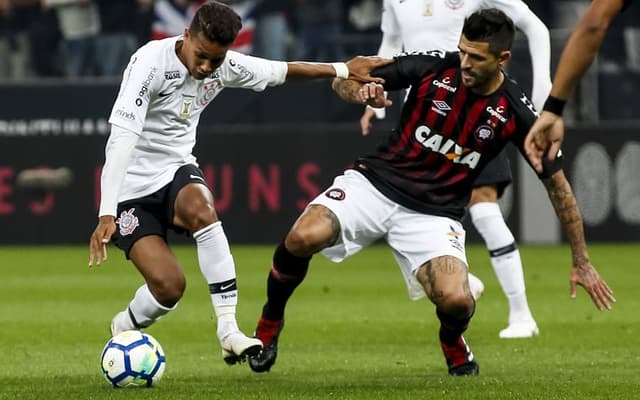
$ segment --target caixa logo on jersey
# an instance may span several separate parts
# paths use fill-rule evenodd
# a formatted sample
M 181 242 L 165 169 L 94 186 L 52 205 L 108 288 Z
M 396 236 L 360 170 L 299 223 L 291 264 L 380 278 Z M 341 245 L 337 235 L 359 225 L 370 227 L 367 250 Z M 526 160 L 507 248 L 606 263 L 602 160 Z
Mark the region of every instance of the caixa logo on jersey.
M 147 76 L 143 82 L 142 81 L 141 87 L 138 93 L 138 97 L 135 102 L 137 106 L 141 106 L 143 103 L 143 97 L 148 93 L 149 87 L 155 76 L 157 69 L 156 67 L 151 67 Z
M 469 148 L 457 144 L 453 139 L 445 137 L 432 131 L 429 127 L 422 125 L 415 130 L 414 137 L 424 148 L 441 154 L 454 163 L 466 165 L 471 169 L 475 169 L 481 157 L 480 153 Z

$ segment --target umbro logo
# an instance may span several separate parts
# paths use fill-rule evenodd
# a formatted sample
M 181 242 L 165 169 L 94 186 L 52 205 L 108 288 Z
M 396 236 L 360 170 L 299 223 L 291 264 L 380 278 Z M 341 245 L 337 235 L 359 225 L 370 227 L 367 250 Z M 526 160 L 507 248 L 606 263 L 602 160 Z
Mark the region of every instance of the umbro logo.
M 440 100 L 433 100 L 432 102 L 433 106 L 431 107 L 431 111 L 432 110 L 440 115 L 445 116 L 447 115 L 447 111 L 451 111 L 451 107 L 444 101 Z

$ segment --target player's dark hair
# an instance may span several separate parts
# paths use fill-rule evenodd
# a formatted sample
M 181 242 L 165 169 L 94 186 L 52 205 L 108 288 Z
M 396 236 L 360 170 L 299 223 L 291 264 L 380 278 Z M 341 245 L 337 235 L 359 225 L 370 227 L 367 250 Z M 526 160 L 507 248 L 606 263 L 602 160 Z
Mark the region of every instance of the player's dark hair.
M 469 41 L 489 42 L 489 51 L 494 54 L 498 55 L 503 51 L 511 49 L 515 34 L 515 28 L 512 20 L 500 10 L 493 8 L 479 10 L 467 17 L 464 22 L 462 33 Z
M 231 45 L 242 27 L 241 17 L 232 9 L 226 5 L 216 1 L 209 1 L 198 9 L 193 19 L 189 28 L 190 33 L 195 36 L 202 32 L 209 41 L 215 42 L 225 46 Z

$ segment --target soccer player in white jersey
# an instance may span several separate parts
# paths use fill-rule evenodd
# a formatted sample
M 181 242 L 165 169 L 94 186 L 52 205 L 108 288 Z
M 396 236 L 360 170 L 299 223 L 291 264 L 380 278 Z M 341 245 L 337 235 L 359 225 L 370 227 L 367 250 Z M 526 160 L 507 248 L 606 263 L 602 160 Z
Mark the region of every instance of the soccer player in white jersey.
M 259 352 L 262 346 L 260 340 L 247 337 L 239 330 L 236 320 L 237 291 L 235 266 L 226 237 L 213 205 L 213 197 L 192 153 L 200 114 L 225 87 L 251 89 L 259 92 L 270 86 L 279 85 L 290 79 L 349 77 L 365 81 L 382 81 L 368 76 L 372 69 L 391 61 L 377 58 L 358 57 L 346 63 L 291 63 L 261 59 L 228 51 L 242 25 L 239 16 L 228 6 L 211 0 L 200 8 L 183 35 L 147 43 L 133 55 L 125 71 L 118 95 L 110 116 L 111 132 L 106 148 L 106 159 L 101 178 L 101 200 L 98 224 L 90 239 L 89 265 L 99 264 L 107 258 L 106 245 L 111 239 L 135 265 L 145 280 L 125 309 L 115 315 L 111 324 L 111 334 L 116 334 L 125 330 L 145 328 L 175 308 L 185 289 L 185 278 L 179 263 L 165 241 L 168 229 L 192 234 L 196 242 L 200 269 L 208 284 L 217 321 L 217 334 L 225 361 L 233 364 Z
M 478 9 L 494 7 L 504 12 L 527 37 L 532 61 L 533 77 L 532 100 L 537 109 L 541 107 L 551 87 L 550 74 L 550 46 L 549 31 L 541 20 L 521 0 L 384 0 L 381 28 L 383 36 L 379 51 L 379 56 L 390 57 L 404 51 L 408 52 L 435 49 L 456 52 L 464 18 Z M 472 222 L 483 238 L 489 251 L 493 268 L 509 304 L 509 325 L 498 333 L 500 338 L 521 338 L 537 335 L 539 330 L 527 303 L 521 258 L 512 233 L 505 222 L 497 201 L 512 180 L 507 157 L 502 155 L 484 169 L 476 182 L 468 208 Z M 379 119 L 384 118 L 384 109 L 373 109 L 368 107 L 360 121 L 363 134 L 369 133 L 374 112 Z M 469 284 L 476 300 L 482 293 L 484 286 L 478 278 L 469 273 Z

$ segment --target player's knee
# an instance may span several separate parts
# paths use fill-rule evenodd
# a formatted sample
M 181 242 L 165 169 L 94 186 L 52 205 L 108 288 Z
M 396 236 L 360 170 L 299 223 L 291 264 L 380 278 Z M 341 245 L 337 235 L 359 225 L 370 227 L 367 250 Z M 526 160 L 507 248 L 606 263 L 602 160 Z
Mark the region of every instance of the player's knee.
M 475 302 L 470 292 L 462 290 L 457 290 L 447 293 L 443 293 L 443 294 L 436 303 L 437 308 L 448 315 L 458 318 L 465 318 L 473 314 L 475 306 Z
M 186 280 L 183 274 L 174 274 L 174 275 L 162 277 L 156 280 L 149 285 L 150 290 L 157 301 L 162 305 L 169 308 L 173 307 L 182 297 L 186 288 Z
M 309 256 L 320 250 L 322 242 L 318 236 L 313 230 L 300 227 L 294 227 L 288 234 L 285 240 L 285 245 L 290 253 L 299 257 Z
M 205 202 L 197 202 L 186 207 L 182 212 L 180 218 L 186 224 L 188 229 L 192 232 L 198 231 L 212 224 L 217 221 L 217 216 L 212 205 Z

